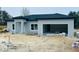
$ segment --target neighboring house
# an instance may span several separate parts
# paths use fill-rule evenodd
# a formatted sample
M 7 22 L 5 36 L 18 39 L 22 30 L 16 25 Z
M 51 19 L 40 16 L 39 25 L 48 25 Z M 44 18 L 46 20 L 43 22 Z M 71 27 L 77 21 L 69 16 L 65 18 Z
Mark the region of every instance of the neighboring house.
M 18 33 L 33 34 L 44 35 L 49 34 L 62 33 L 66 33 L 66 35 L 70 37 L 73 36 L 74 32 L 74 18 L 66 15 L 55 13 L 57 14 L 44 14 L 32 15 L 26 16 L 22 17 L 24 16 L 13 17 L 13 19 L 11 20 L 7 20 L 7 30 L 12 33 L 13 32 L 14 33 Z

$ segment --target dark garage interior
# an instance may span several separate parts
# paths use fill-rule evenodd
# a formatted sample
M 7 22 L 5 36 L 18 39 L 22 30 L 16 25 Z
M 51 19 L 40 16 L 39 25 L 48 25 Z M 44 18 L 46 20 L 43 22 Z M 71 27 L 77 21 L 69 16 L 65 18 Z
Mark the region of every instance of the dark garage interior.
M 68 32 L 68 24 L 43 24 L 43 32 L 44 34 L 49 33 L 54 33 L 58 34 L 59 33 L 64 33 L 62 32 L 66 33 L 67 36 Z

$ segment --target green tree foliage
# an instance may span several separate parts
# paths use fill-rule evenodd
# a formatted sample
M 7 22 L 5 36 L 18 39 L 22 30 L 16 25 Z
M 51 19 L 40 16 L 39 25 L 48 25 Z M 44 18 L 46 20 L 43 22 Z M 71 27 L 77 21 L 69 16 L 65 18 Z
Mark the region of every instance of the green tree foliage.
M 79 10 L 78 12 L 72 11 L 70 11 L 68 15 L 71 16 L 75 17 L 74 18 L 74 28 L 79 28 Z
M 6 21 L 7 20 L 11 18 L 11 17 L 6 11 L 0 10 L 0 24 L 4 24 L 2 25 L 6 24 L 5 25 L 7 24 Z

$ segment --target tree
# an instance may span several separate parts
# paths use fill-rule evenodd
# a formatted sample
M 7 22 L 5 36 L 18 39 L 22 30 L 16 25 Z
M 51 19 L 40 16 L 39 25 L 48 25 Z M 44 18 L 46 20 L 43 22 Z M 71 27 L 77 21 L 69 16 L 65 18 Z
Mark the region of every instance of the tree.
M 22 16 L 26 16 L 29 15 L 29 10 L 27 8 L 23 8 L 22 11 Z
M 7 24 L 6 21 L 7 20 L 11 18 L 11 17 L 6 11 L 2 10 L 1 9 L 0 7 L 0 24 L 4 24 L 2 25 L 6 24 L 5 25 Z
M 74 28 L 79 28 L 79 10 L 78 12 L 72 11 L 70 11 L 68 15 L 71 16 L 75 17 L 74 18 Z
M 74 11 L 70 11 L 68 15 L 71 16 L 77 16 L 77 13 Z

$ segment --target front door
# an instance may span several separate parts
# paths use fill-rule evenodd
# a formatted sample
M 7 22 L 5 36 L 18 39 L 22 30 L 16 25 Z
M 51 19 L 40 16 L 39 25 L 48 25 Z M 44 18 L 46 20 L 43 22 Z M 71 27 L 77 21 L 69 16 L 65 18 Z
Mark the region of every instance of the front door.
M 21 33 L 21 22 L 16 22 L 16 33 Z

